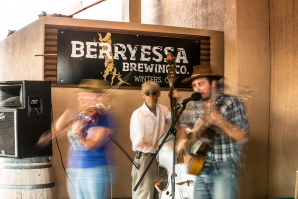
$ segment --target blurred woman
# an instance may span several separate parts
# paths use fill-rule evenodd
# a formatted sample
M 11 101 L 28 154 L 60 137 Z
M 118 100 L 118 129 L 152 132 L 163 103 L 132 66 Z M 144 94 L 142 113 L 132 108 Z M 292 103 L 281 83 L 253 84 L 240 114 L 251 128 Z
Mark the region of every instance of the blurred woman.
M 69 197 L 79 199 L 83 198 L 98 199 L 103 199 L 106 197 L 106 193 L 109 176 L 109 161 L 107 158 L 107 151 L 109 140 L 108 135 L 114 133 L 114 119 L 111 114 L 107 112 L 104 108 L 105 101 L 107 100 L 102 88 L 103 80 L 87 79 L 81 82 L 77 90 L 77 97 L 81 112 L 77 115 L 72 123 L 72 125 L 67 132 L 69 142 L 69 146 L 67 168 L 67 173 L 69 177 L 69 181 L 67 178 L 67 186 Z M 71 110 L 66 110 L 57 122 L 55 131 L 60 131 L 66 127 L 66 121 L 70 118 L 72 114 Z

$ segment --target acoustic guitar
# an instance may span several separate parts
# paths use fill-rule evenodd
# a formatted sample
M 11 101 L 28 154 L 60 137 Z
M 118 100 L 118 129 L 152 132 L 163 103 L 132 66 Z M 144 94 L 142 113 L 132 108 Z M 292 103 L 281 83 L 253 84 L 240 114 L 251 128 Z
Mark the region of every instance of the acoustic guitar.
M 197 137 L 192 133 L 188 134 L 188 140 L 192 143 L 189 148 L 188 151 L 192 156 L 192 157 L 188 165 L 188 173 L 194 175 L 199 175 L 204 165 L 206 152 L 212 148 L 212 140 L 211 142 L 212 131 L 209 129 L 207 129 L 200 137 L 199 139 L 194 138 Z M 197 140 L 194 142 L 192 141 Z

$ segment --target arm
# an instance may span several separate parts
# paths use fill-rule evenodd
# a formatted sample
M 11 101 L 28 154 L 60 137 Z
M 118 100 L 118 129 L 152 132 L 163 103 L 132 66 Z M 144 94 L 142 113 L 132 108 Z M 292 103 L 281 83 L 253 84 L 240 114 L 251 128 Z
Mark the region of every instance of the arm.
M 211 121 L 210 123 L 220 128 L 229 136 L 241 144 L 245 144 L 249 139 L 249 131 L 248 120 L 246 114 L 245 107 L 243 103 L 240 99 L 236 98 L 231 98 L 228 104 L 228 105 L 223 107 L 221 111 L 221 114 L 219 111 L 212 109 L 211 112 Z
M 144 138 L 144 126 L 142 122 L 141 120 L 140 122 L 140 117 L 143 117 L 140 115 L 135 111 L 132 115 L 131 117 L 130 124 L 130 138 L 132 142 L 132 147 L 133 151 L 135 151 L 138 149 L 144 148 L 143 147 L 145 143 Z
M 80 138 L 80 142 L 84 145 L 85 145 L 86 149 L 91 151 L 95 151 L 99 149 L 105 145 L 108 141 L 109 140 L 108 135 L 109 134 L 111 133 L 111 129 L 105 127 L 101 127 L 97 126 L 96 127 L 92 127 L 89 129 L 88 130 L 88 134 L 85 138 L 83 137 Z
M 56 122 L 55 129 L 54 129 L 56 133 L 63 130 L 64 129 L 68 127 L 68 126 L 67 122 L 70 117 L 75 113 L 75 111 L 70 109 L 66 109 L 65 111 L 59 118 Z
M 201 117 L 197 119 L 193 128 L 181 125 L 180 126 L 180 130 L 181 132 L 181 129 L 184 134 L 183 138 L 182 139 L 177 141 L 177 146 L 178 144 L 177 150 L 179 151 L 185 148 L 188 153 L 190 154 L 192 144 L 199 139 L 200 136 L 204 133 L 207 128 L 209 128 L 209 124 L 204 121 L 202 117 Z
M 231 137 L 235 140 L 241 144 L 245 144 L 248 140 L 248 139 L 243 128 L 237 126 L 228 121 L 228 119 L 220 114 L 218 111 L 214 110 L 211 115 L 211 124 L 212 124 L 218 127 L 224 131 L 227 135 Z
M 188 128 L 186 130 L 187 134 L 192 133 L 196 134 L 198 138 L 199 137 L 200 137 L 210 125 L 209 122 L 210 121 L 207 121 L 205 117 L 201 117 L 197 119 L 193 128 L 192 129 Z

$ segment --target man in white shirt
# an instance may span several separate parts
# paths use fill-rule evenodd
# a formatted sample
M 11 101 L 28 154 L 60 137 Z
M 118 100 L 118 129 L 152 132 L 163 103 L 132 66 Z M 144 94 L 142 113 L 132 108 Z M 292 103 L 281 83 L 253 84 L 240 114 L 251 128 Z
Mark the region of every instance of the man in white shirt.
M 160 87 L 158 83 L 154 81 L 148 81 L 143 83 L 141 89 L 141 95 L 144 99 L 144 103 L 141 107 L 134 111 L 131 117 L 130 126 L 130 138 L 132 142 L 132 149 L 137 152 L 137 157 L 136 155 L 135 161 L 140 167 L 138 170 L 134 165 L 131 174 L 133 179 L 132 184 L 132 189 L 135 187 L 157 150 L 158 146 L 158 141 L 161 136 L 164 132 L 165 123 L 170 124 L 171 122 L 171 114 L 166 106 L 159 104 L 157 104 L 158 98 L 160 95 Z M 157 181 L 157 161 L 155 160 L 146 174 L 136 191 L 132 191 L 132 199 L 152 199 L 158 197 L 156 193 L 154 195 L 155 185 Z

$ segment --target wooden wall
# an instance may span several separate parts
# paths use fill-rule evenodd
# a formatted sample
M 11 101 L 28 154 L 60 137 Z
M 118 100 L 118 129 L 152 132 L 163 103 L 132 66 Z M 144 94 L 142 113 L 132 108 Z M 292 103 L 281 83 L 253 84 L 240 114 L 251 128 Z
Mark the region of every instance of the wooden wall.
M 247 168 L 241 184 L 240 198 L 271 198 L 290 198 L 294 197 L 295 191 L 295 176 L 298 169 L 298 160 L 296 156 L 298 150 L 297 139 L 298 141 L 297 130 L 297 105 L 296 101 L 297 87 L 296 77 L 298 72 L 297 67 L 298 56 L 297 55 L 297 29 L 298 22 L 297 17 L 298 5 L 297 1 L 261 0 L 241 1 L 243 0 L 225 0 L 225 75 L 235 84 L 249 88 L 255 89 L 247 103 L 248 112 L 251 130 L 251 141 L 247 161 Z
M 247 93 L 248 98 L 245 102 L 247 109 L 251 131 L 251 139 L 246 164 L 246 170 L 244 176 L 241 180 L 240 195 L 240 199 L 261 199 L 266 198 L 267 194 L 268 170 L 268 152 L 269 120 L 270 77 L 270 58 L 269 35 L 269 9 L 267 0 L 252 0 L 248 1 L 238 0 L 202 0 L 172 1 L 166 0 L 158 1 L 150 0 L 146 2 L 142 1 L 142 7 L 149 7 L 147 10 L 142 9 L 142 23 L 169 25 L 181 27 L 192 27 L 213 30 L 224 30 L 225 48 L 225 66 L 224 70 L 226 81 L 234 90 L 239 90 L 254 91 Z
M 243 179 L 241 180 L 240 193 L 240 199 L 263 199 L 267 197 L 268 163 L 268 151 L 269 119 L 270 77 L 270 58 L 269 35 L 269 13 L 267 0 L 252 0 L 248 1 L 236 0 L 225 0 L 225 76 L 230 84 L 237 86 L 240 90 L 243 88 L 249 92 L 247 94 L 250 98 L 244 102 L 246 103 L 251 133 L 251 140 L 249 146 L 246 163 L 246 168 Z
M 180 27 L 184 27 L 200 29 L 211 30 L 224 31 L 224 1 L 222 0 L 163 0 L 143 0 L 141 5 L 142 9 L 141 18 L 141 23 L 146 24 L 162 25 Z
M 150 17 L 141 21 L 147 23 L 180 26 L 184 27 L 191 26 L 198 28 L 215 29 L 220 26 L 221 21 L 217 20 L 218 25 L 212 21 L 219 16 L 224 16 L 225 50 L 225 76 L 228 82 L 239 87 L 254 90 L 246 102 L 251 130 L 251 139 L 244 178 L 241 180 L 240 199 L 246 199 L 281 198 L 294 197 L 295 189 L 295 176 L 298 169 L 298 159 L 295 154 L 298 150 L 297 121 L 298 123 L 296 98 L 298 84 L 296 80 L 298 71 L 297 67 L 298 59 L 297 47 L 298 43 L 298 16 L 298 2 L 294 0 L 253 0 L 249 1 L 237 0 L 220 0 L 216 2 L 212 0 L 204 1 L 189 1 L 179 7 L 177 1 L 170 2 L 165 0 L 158 3 L 151 1 L 146 3 L 153 8 L 152 11 L 158 13 L 151 16 L 151 22 L 147 22 Z M 178 11 L 181 7 L 185 10 L 181 16 L 181 20 L 175 20 L 176 16 L 169 11 Z M 224 13 L 220 15 L 221 10 L 219 6 L 224 6 Z M 207 13 L 209 18 L 202 16 Z M 213 14 L 215 10 L 220 13 Z M 186 21 L 186 15 L 190 18 Z
M 297 112 L 296 93 L 298 92 L 296 79 L 298 71 L 297 67 L 298 23 L 298 3 L 294 0 L 252 0 L 248 1 L 240 0 L 188 0 L 183 2 L 164 0 L 159 1 L 150 0 L 142 2 L 142 23 L 178 26 L 217 30 L 224 29 L 225 49 L 225 73 L 226 81 L 236 87 L 251 90 L 250 97 L 246 102 L 251 130 L 251 140 L 248 153 L 245 176 L 241 181 L 240 194 L 241 199 L 253 199 L 294 197 L 295 187 L 295 175 L 298 168 L 298 160 L 296 156 L 297 146 Z
M 298 159 L 297 155 L 298 149 L 298 115 L 297 117 L 298 109 L 297 97 L 298 95 L 298 83 L 297 79 L 298 73 L 298 14 L 298 2 L 294 0 L 278 1 L 280 0 L 269 0 L 270 16 L 270 38 L 271 60 L 270 115 L 269 158 L 268 194 L 268 198 L 294 197 L 295 189 L 295 178 L 298 167 Z
M 41 20 L 37 20 L 17 31 L 5 39 L 0 42 L 0 81 L 9 80 L 42 80 L 44 71 L 43 64 L 43 57 L 34 55 L 43 54 L 44 32 L 42 22 Z

